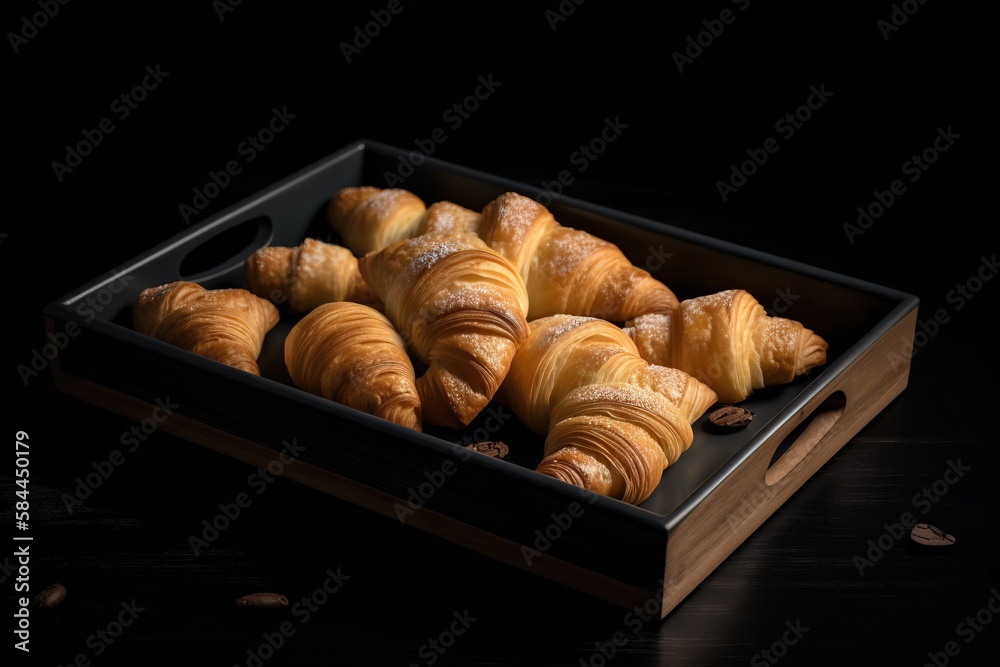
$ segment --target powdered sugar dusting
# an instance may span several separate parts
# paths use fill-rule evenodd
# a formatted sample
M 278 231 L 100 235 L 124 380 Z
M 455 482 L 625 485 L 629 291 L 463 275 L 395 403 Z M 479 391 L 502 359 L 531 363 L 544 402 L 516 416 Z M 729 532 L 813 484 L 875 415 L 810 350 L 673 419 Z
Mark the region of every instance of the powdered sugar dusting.
M 419 233 L 443 234 L 461 232 L 470 232 L 477 233 L 481 217 L 480 213 L 448 201 L 440 201 L 434 203 L 429 207 L 422 223 Z
M 557 280 L 563 285 L 566 279 L 582 266 L 595 251 L 611 247 L 609 243 L 603 241 L 585 232 L 568 228 L 555 229 L 547 236 L 538 254 L 543 257 L 548 257 L 559 261 L 549 261 L 539 264 L 544 267 L 547 278 Z
M 466 235 L 424 235 L 407 242 L 407 246 L 416 246 L 422 248 L 409 262 L 404 268 L 401 277 L 405 284 L 411 284 L 422 274 L 442 259 L 454 253 L 467 249 L 469 247 Z
M 489 236 L 488 243 L 513 261 L 518 255 L 525 237 L 541 215 L 548 215 L 547 210 L 537 202 L 520 194 L 508 192 L 492 202 L 487 209 L 494 212 L 493 229 L 487 229 Z
M 368 199 L 364 203 L 359 209 L 364 211 L 365 216 L 372 216 L 379 220 L 383 219 L 394 211 L 402 203 L 415 204 L 420 201 L 416 196 L 406 190 L 398 189 L 384 189 L 375 193 Z
M 542 330 L 537 334 L 543 337 L 539 343 L 543 347 L 547 347 L 553 344 L 557 340 L 569 332 L 590 321 L 591 318 L 583 316 L 564 315 L 560 314 L 534 320 L 531 324 L 533 331 Z
M 600 401 L 616 404 L 622 403 L 639 407 L 651 413 L 657 414 L 662 411 L 665 398 L 655 392 L 632 384 L 614 383 L 610 384 L 601 384 L 587 385 L 574 392 L 574 396 L 579 400 L 584 400 L 589 402 Z

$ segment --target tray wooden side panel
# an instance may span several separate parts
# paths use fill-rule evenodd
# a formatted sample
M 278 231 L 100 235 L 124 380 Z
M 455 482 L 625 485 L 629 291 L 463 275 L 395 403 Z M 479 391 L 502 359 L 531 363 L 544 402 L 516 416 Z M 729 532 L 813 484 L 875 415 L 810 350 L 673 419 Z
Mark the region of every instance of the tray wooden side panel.
M 787 420 L 683 519 L 669 534 L 661 618 L 665 617 L 796 491 L 873 418 L 904 390 L 908 382 L 909 361 L 902 365 L 897 362 L 901 350 L 911 349 L 918 314 L 915 307 L 873 344 L 791 418 Z M 789 437 L 796 438 L 772 466 L 772 457 Z

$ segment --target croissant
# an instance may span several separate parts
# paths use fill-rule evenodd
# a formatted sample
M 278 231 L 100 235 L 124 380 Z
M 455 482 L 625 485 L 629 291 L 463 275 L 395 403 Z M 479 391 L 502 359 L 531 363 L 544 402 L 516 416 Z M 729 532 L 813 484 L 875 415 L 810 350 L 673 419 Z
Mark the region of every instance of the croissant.
M 265 246 L 245 259 L 245 275 L 250 291 L 275 303 L 287 303 L 289 312 L 305 313 L 323 303 L 345 301 L 360 303 L 379 309 L 382 305 L 363 279 L 358 269 L 357 259 L 348 248 L 307 237 L 298 247 Z
M 617 246 L 585 231 L 562 226 L 546 207 L 531 199 L 510 191 L 493 200 L 479 213 L 450 202 L 438 202 L 427 208 L 421 199 L 409 191 L 362 186 L 343 188 L 333 197 L 328 207 L 328 221 L 355 253 L 364 254 L 392 239 L 402 239 L 425 233 L 443 233 L 447 231 L 474 231 L 492 248 L 513 263 L 525 284 L 529 295 L 529 320 L 556 314 L 575 314 L 622 322 L 641 314 L 669 312 L 679 304 L 676 296 L 667 286 L 643 269 L 633 265 Z
M 673 464 L 694 440 L 692 425 L 718 398 L 706 384 L 677 369 L 654 365 L 641 358 L 632 340 L 617 326 L 605 320 L 581 316 L 555 315 L 530 322 L 530 334 L 515 356 L 504 384 L 504 396 L 514 414 L 531 430 L 545 436 L 543 458 L 535 470 L 586 490 L 634 504 L 644 502 L 659 484 L 664 469 Z
M 828 342 L 797 321 L 769 315 L 758 301 L 746 290 L 734 289 L 684 300 L 674 312 L 642 315 L 626 322 L 623 330 L 635 342 L 641 356 L 651 363 L 678 368 L 697 377 L 716 392 L 721 402 L 732 403 L 744 400 L 756 389 L 790 382 L 796 377 L 826 363 Z
M 260 375 L 257 359 L 260 354 L 265 336 L 279 321 L 279 311 L 271 302 L 239 288 L 209 290 L 194 282 L 178 281 L 142 290 L 133 306 L 133 323 L 136 331 L 255 375 Z
M 407 342 L 408 348 L 427 368 L 417 380 L 424 422 L 436 425 L 461 428 L 469 424 L 493 398 L 505 377 L 515 352 L 528 334 L 527 314 L 528 298 L 522 281 L 510 263 L 471 232 L 450 234 L 426 234 L 392 243 L 382 250 L 370 252 L 359 259 L 359 268 L 364 278 L 384 304 L 385 314 Z
M 340 235 L 345 246 L 360 256 L 386 247 L 395 241 L 407 239 L 413 236 L 420 217 L 426 210 L 424 202 L 408 191 L 397 189 L 380 189 L 368 186 L 342 188 L 329 202 L 327 213 L 330 224 Z
M 445 233 L 473 231 L 479 217 L 479 213 L 450 202 L 443 202 L 440 206 L 428 208 L 422 200 L 410 191 L 395 188 L 383 189 L 370 186 L 344 187 L 329 201 L 327 213 L 329 223 L 340 235 L 345 246 L 359 256 L 382 249 L 395 242 L 412 238 L 427 233 Z
M 547 208 L 532 199 L 509 191 L 489 202 L 483 210 L 478 232 L 486 243 L 510 260 L 518 269 L 530 294 L 530 320 L 556 314 L 569 314 L 595 317 L 621 323 L 640 314 L 669 312 L 679 304 L 672 290 L 643 269 L 633 265 L 616 245 L 583 231 L 561 225 Z
M 367 305 L 350 302 L 331 302 L 316 306 L 292 327 L 285 340 L 284 354 L 286 366 L 295 385 L 308 392 L 417 431 L 421 431 L 421 406 L 415 383 L 415 372 L 402 338 L 383 314 Z

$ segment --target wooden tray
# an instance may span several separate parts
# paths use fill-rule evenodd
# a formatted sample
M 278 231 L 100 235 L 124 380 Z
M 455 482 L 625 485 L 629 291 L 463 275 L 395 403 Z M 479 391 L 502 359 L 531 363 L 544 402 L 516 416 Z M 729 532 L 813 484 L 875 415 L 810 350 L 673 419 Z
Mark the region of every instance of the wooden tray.
M 281 347 L 291 323 L 284 321 L 269 334 L 260 358 L 262 377 L 253 376 L 133 332 L 130 306 L 142 289 L 180 279 L 198 282 L 208 288 L 245 287 L 242 260 L 262 245 L 296 246 L 306 237 L 339 241 L 325 220 L 325 206 L 334 192 L 350 184 L 404 187 L 430 202 L 449 200 L 477 210 L 506 190 L 533 196 L 537 188 L 426 157 L 415 167 L 404 149 L 361 139 L 135 258 L 115 274 L 92 281 L 46 307 L 44 315 L 49 331 L 74 334 L 53 365 L 58 390 L 138 421 L 150 417 L 160 398 L 178 406 L 159 428 L 248 464 L 265 467 L 293 442 L 301 452 L 294 463 L 282 466 L 284 476 L 539 575 L 627 608 L 642 607 L 648 615 L 662 619 L 839 449 L 906 387 L 918 304 L 914 296 L 563 196 L 548 206 L 559 221 L 617 243 L 631 260 L 667 283 L 681 299 L 738 287 L 748 290 L 767 307 L 789 293 L 786 316 L 801 321 L 829 341 L 828 364 L 790 384 L 756 392 L 743 404 L 757 415 L 748 428 L 719 436 L 706 429 L 707 416 L 695 423 L 695 442 L 666 472 L 653 495 L 639 506 L 589 494 L 535 472 L 543 441 L 494 403 L 463 432 L 432 428 L 420 434 L 298 390 L 287 377 Z M 508 442 L 512 453 L 503 461 L 471 452 L 463 445 L 486 439 Z M 401 182 L 386 178 L 409 173 Z

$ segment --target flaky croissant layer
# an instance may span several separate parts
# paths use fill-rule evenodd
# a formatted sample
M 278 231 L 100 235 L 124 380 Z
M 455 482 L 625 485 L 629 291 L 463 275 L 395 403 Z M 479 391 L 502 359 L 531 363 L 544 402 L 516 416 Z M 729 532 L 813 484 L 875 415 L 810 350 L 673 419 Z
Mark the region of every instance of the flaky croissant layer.
M 296 247 L 266 246 L 257 250 L 244 261 L 244 272 L 250 291 L 275 303 L 286 303 L 290 313 L 305 313 L 324 303 L 346 301 L 359 303 L 379 309 L 382 305 L 360 275 L 357 259 L 348 248 L 314 239 L 308 238 Z
M 149 288 L 141 292 L 133 306 L 133 327 L 139 332 L 255 375 L 260 375 L 257 359 L 260 354 L 265 336 L 279 321 L 279 312 L 271 302 L 243 289 L 207 289 L 197 283 L 186 281 L 177 281 Z
M 430 424 L 460 428 L 467 426 L 492 399 L 506 376 L 513 356 L 528 333 L 527 314 L 527 295 L 522 281 L 510 263 L 471 232 L 449 234 L 426 234 L 393 243 L 382 250 L 369 253 L 359 259 L 359 268 L 364 278 L 384 304 L 386 316 L 403 336 L 414 355 L 428 368 L 417 380 L 424 420 Z
M 415 430 L 421 431 L 421 405 L 415 382 L 415 373 L 402 339 L 385 316 L 371 307 L 351 302 L 336 302 L 318 305 L 294 325 L 286 337 L 284 351 L 285 361 L 291 378 L 299 388 L 330 400 Z
M 769 315 L 755 298 L 745 290 L 733 289 L 685 300 L 671 313 L 642 315 L 627 322 L 622 330 L 634 341 L 641 356 L 651 363 L 677 368 L 697 377 L 714 390 L 722 402 L 734 403 L 746 400 L 755 389 L 787 383 L 825 363 L 828 344 L 824 339 L 797 321 Z
M 668 312 L 677 306 L 678 300 L 669 288 L 646 271 L 632 264 L 617 246 L 588 232 L 561 225 L 546 207 L 532 199 L 514 192 L 507 192 L 491 201 L 484 207 L 477 232 L 487 244 L 512 261 L 524 280 L 530 297 L 529 321 L 556 314 L 584 315 L 620 323 L 639 314 Z
M 530 429 L 545 436 L 544 456 L 535 470 L 590 491 L 636 504 L 643 502 L 658 485 L 664 469 L 673 464 L 694 441 L 692 425 L 718 398 L 714 392 L 698 380 L 677 369 L 656 366 L 642 359 L 632 340 L 615 324 L 595 317 L 557 315 L 531 321 L 531 333 L 516 354 L 504 385 L 504 397 L 514 413 Z

